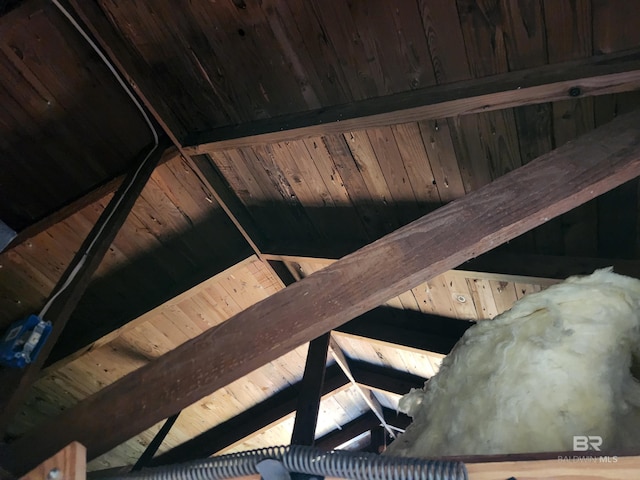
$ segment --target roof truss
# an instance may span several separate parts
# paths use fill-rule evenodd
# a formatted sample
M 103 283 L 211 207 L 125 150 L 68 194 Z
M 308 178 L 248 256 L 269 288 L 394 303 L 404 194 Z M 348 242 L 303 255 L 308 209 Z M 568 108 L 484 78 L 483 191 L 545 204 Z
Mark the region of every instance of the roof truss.
M 425 216 L 342 259 L 323 270 L 292 285 L 121 379 L 13 443 L 5 450 L 6 464 L 16 472 L 28 470 L 30 458 L 44 458 L 74 438 L 87 444 L 89 457 L 93 458 L 157 422 L 298 346 L 319 336 L 416 285 L 499 245 L 637 176 L 640 172 L 640 138 L 637 130 L 640 114 L 632 112 L 496 180 L 490 184 Z M 96 417 L 96 411 L 106 413 Z

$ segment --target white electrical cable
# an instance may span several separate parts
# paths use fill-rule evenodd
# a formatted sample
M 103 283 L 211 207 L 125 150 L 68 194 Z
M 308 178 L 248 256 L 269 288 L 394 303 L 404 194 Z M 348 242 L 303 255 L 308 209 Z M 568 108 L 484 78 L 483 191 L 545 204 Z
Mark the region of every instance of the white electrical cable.
M 39 317 L 43 320 L 45 315 L 58 296 L 68 287 L 84 264 L 88 255 L 108 222 L 135 181 L 140 172 L 159 145 L 159 136 L 147 113 L 135 95 L 113 65 L 91 38 L 72 16 L 65 7 L 60 4 L 58 0 L 51 0 L 60 12 L 66 17 L 76 30 L 80 33 L 102 60 L 110 71 L 141 113 L 151 132 L 154 140 L 153 146 L 139 166 L 132 177 L 130 182 L 117 200 L 116 204 L 88 247 L 78 263 L 74 268 L 65 282 L 55 294 L 49 299 L 40 312 Z

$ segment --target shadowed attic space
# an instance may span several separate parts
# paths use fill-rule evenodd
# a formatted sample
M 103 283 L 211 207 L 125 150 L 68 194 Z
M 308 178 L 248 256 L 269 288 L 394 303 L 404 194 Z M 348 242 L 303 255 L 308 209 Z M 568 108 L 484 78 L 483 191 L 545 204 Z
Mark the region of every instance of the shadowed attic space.
M 0 384 L 13 386 L 0 392 L 1 466 L 20 472 L 35 455 L 45 457 L 65 442 L 78 439 L 87 445 L 92 470 L 135 464 L 166 418 L 182 410 L 152 464 L 290 442 L 296 423 L 305 440 L 331 449 L 355 439 L 350 448 L 377 449 L 390 439 L 380 435 L 380 425 L 404 429 L 409 420 L 395 412 L 400 396 L 435 375 L 443 358 L 472 322 L 487 321 L 531 293 L 543 290 L 564 277 L 612 264 L 621 272 L 638 277 L 640 247 L 636 117 L 623 117 L 640 106 L 640 26 L 631 3 L 615 0 L 497 2 L 375 1 L 334 2 L 329 9 L 322 1 L 194 1 L 177 10 L 171 1 L 112 2 L 67 0 L 68 6 L 139 95 L 168 149 L 151 176 L 90 281 L 72 287 L 82 297 L 67 321 L 62 314 L 52 320 L 59 335 L 40 375 L 0 371 Z M 135 168 L 150 137 L 144 122 L 98 56 L 48 0 L 25 0 L 14 6 L 0 1 L 0 120 L 3 130 L 0 216 L 23 235 L 0 259 L 0 329 L 41 308 L 114 193 L 121 179 Z M 304 374 L 308 345 L 329 330 L 336 345 L 326 359 L 312 354 L 316 369 Z M 319 401 L 317 426 L 312 416 Z

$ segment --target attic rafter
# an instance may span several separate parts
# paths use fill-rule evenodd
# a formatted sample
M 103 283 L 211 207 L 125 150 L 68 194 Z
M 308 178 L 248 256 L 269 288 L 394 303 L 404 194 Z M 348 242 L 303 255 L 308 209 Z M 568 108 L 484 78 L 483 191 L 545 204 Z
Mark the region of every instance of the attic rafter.
M 635 277 L 640 278 L 640 261 L 627 259 L 576 257 L 552 255 L 512 253 L 502 252 L 498 249 L 469 260 L 449 271 L 453 274 L 458 274 L 468 278 L 480 278 L 492 280 L 549 285 L 573 275 L 589 274 L 600 268 L 613 267 L 615 272 Z M 310 262 L 327 266 L 333 264 L 337 259 L 350 252 L 326 249 L 322 258 L 282 254 L 264 253 L 264 257 L 271 261 L 281 261 L 294 270 L 299 262 Z
M 243 441 L 250 435 L 254 435 L 294 413 L 297 405 L 297 398 L 303 385 L 302 381 L 277 393 L 271 397 L 231 419 L 160 455 L 150 462 L 151 466 L 175 463 L 205 457 L 226 450 Z M 381 367 L 354 360 L 351 365 L 354 376 L 357 382 L 370 388 L 401 394 L 407 393 L 411 388 L 420 388 L 426 379 L 394 370 L 386 367 Z M 348 380 L 337 365 L 327 367 L 325 381 L 321 391 L 322 396 L 332 395 L 350 385 Z M 402 428 L 406 427 L 403 415 L 399 417 L 401 421 L 396 425 L 397 421 L 388 409 L 384 409 L 387 421 L 393 425 Z M 323 437 L 319 442 L 330 441 Z M 380 424 L 377 418 L 375 425 Z
M 208 186 L 217 202 L 259 258 L 263 260 L 258 246 L 261 242 L 260 235 L 252 219 L 237 197 L 230 189 L 217 169 L 206 157 L 197 156 L 185 151 L 180 139 L 185 132 L 173 132 L 161 113 L 167 111 L 161 97 L 153 95 L 157 93 L 148 80 L 155 77 L 149 66 L 143 62 L 135 61 L 121 38 L 109 22 L 97 3 L 69 0 L 74 12 L 87 27 L 88 31 L 93 35 L 105 53 L 131 86 L 183 157 L 187 160 L 202 182 Z M 266 268 L 271 268 L 265 260 Z
M 41 315 L 43 320 L 51 322 L 52 330 L 49 337 L 40 350 L 39 356 L 24 369 L 16 369 L 4 368 L 0 370 L 0 383 L 3 387 L 0 391 L 0 433 L 3 433 L 9 422 L 16 413 L 33 382 L 38 378 L 40 370 L 88 286 L 91 278 L 98 268 L 106 253 L 125 221 L 135 202 L 169 145 L 168 139 L 162 136 L 150 154 L 148 147 L 141 153 L 119 188 L 85 239 L 50 295 Z
M 161 420 L 299 346 L 433 277 L 485 252 L 640 175 L 640 112 L 633 112 L 552 151 L 374 242 L 258 303 L 115 382 L 12 443 L 3 452 L 3 464 L 11 471 L 18 474 L 28 470 L 32 463 L 48 456 L 73 439 L 86 444 L 89 458 L 94 458 Z
M 126 177 L 125 173 L 109 180 L 84 194 L 60 209 L 53 212 L 20 231 L 14 239 L 5 250 L 8 250 L 20 244 L 30 238 L 43 232 L 58 223 L 63 221 L 74 214 L 91 204 L 116 191 Z M 160 165 L 173 159 L 178 155 L 178 150 L 171 146 L 163 155 L 158 163 Z
M 359 417 L 343 426 L 339 429 L 333 431 L 316 440 L 315 446 L 320 449 L 331 450 L 363 433 L 379 426 L 381 421 L 371 412 L 367 412 Z M 383 406 L 382 410 L 386 422 L 400 429 L 406 429 L 411 422 L 410 417 L 387 408 Z
M 556 64 L 461 82 L 408 91 L 390 96 L 373 98 L 342 105 L 324 107 L 318 110 L 299 113 L 237 125 L 217 128 L 210 131 L 190 135 L 185 142 L 185 151 L 194 154 L 298 139 L 430 119 L 436 119 L 570 99 L 630 91 L 640 89 L 640 50 L 636 50 L 594 57 L 560 64 Z

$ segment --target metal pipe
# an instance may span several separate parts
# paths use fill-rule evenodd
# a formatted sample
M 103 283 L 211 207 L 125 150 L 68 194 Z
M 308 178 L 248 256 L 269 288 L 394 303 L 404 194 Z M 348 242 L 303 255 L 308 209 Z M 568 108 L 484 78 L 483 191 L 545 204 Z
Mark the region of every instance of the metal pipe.
M 222 480 L 259 474 L 257 465 L 264 460 L 276 460 L 282 463 L 287 471 L 319 476 L 337 477 L 355 480 L 468 480 L 467 470 L 464 464 L 460 462 L 381 456 L 369 453 L 342 451 L 325 451 L 309 447 L 293 445 L 260 449 L 174 465 L 152 468 L 107 478 L 111 480 Z

